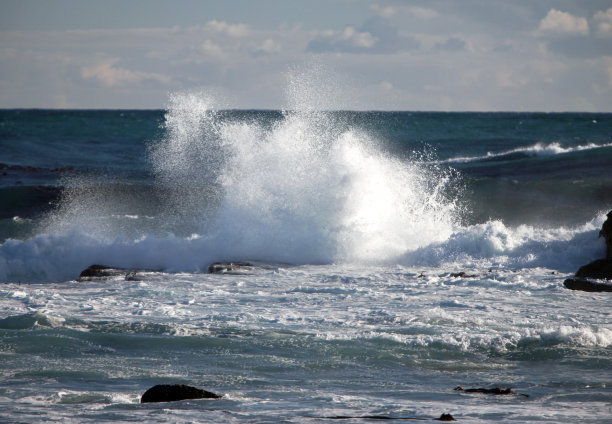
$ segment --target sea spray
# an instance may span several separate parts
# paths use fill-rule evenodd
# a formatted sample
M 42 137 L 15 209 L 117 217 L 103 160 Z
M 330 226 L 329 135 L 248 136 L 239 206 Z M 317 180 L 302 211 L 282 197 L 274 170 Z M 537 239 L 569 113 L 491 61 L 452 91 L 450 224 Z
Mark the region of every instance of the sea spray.
M 161 213 L 165 227 L 176 234 L 192 231 L 200 231 L 218 202 L 220 193 L 217 181 L 227 155 L 220 136 L 221 121 L 214 106 L 214 99 L 202 91 L 179 93 L 170 96 L 168 111 L 165 115 L 164 135 L 161 140 L 150 145 L 149 154 L 155 177 L 155 186 L 162 195 L 164 207 Z
M 454 200 L 443 196 L 445 186 L 451 183 L 450 175 L 432 167 L 398 160 L 382 152 L 378 142 L 359 129 L 350 127 L 333 113 L 316 110 L 311 107 L 312 96 L 304 108 L 283 112 L 282 118 L 268 129 L 256 122 L 217 121 L 215 112 L 200 108 L 206 102 L 197 102 L 191 94 L 184 97 L 175 96 L 167 116 L 169 129 L 168 136 L 154 148 L 152 157 L 164 184 L 179 184 L 177 190 L 187 201 L 173 203 L 178 216 L 199 217 L 193 206 L 220 202 L 211 220 L 203 220 L 199 232 L 205 235 L 217 255 L 230 259 L 253 259 L 282 261 L 292 263 L 327 263 L 341 261 L 389 261 L 409 250 L 449 237 L 456 219 Z M 210 199 L 210 187 L 214 187 L 217 197 Z

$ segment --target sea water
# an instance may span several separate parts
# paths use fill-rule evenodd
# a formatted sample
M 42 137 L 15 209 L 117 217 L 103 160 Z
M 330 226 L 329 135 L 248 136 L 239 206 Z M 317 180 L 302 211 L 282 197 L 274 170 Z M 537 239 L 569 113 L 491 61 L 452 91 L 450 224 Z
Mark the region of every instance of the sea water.
M 205 92 L 173 94 L 166 111 L 100 111 L 6 110 L 0 112 L 0 370 L 0 420 L 6 422 L 326 422 L 343 415 L 343 422 L 369 422 L 363 417 L 433 419 L 450 412 L 459 422 L 606 422 L 612 414 L 612 323 L 609 294 L 567 291 L 562 282 L 580 266 L 606 254 L 598 232 L 612 204 L 612 114 L 364 112 L 325 111 L 314 102 L 302 102 L 295 86 L 286 111 L 245 111 L 221 109 Z M 188 384 L 223 395 L 222 399 L 140 405 L 140 396 L 153 384 Z M 140 270 L 135 281 L 119 276 L 77 282 L 80 271 L 92 264 Z M 262 265 L 247 272 L 207 274 L 211 262 L 240 260 Z M 457 388 L 512 388 L 518 395 L 498 396 L 453 390 Z

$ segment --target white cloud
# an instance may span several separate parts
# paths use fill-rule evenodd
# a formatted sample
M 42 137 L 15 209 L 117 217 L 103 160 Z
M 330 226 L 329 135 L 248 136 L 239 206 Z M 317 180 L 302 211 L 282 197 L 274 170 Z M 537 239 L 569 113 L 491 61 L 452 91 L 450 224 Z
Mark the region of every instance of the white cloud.
M 378 43 L 378 38 L 374 36 L 369 31 L 360 31 L 352 26 L 347 26 L 341 31 L 324 31 L 318 34 L 309 44 L 309 49 L 313 51 L 355 52 L 364 52 L 372 49 Z
M 249 27 L 245 24 L 230 24 L 223 21 L 211 20 L 205 24 L 204 28 L 213 32 L 218 33 L 237 38 L 244 37 L 249 34 Z
M 612 8 L 610 8 L 605 11 L 599 11 L 594 14 L 594 19 L 597 23 L 597 34 L 601 36 L 608 37 L 612 37 Z
M 171 78 L 160 74 L 135 71 L 114 66 L 119 59 L 115 58 L 110 58 L 90 66 L 85 66 L 81 68 L 81 76 L 85 79 L 95 79 L 99 81 L 107 87 L 113 87 L 131 85 L 136 85 L 146 80 L 152 80 L 164 84 L 170 84 Z
M 586 18 L 573 16 L 572 14 L 554 9 L 551 9 L 541 21 L 538 28 L 541 33 L 555 35 L 587 35 L 589 32 L 589 26 Z
M 342 33 L 340 39 L 355 47 L 365 48 L 369 48 L 373 47 L 377 40 L 371 33 L 367 32 L 360 32 L 351 26 L 347 26 Z
M 258 53 L 271 54 L 280 53 L 281 49 L 281 45 L 277 42 L 271 38 L 266 38 L 259 46 L 255 51 Z
M 212 58 L 216 58 L 220 59 L 225 57 L 223 50 L 219 45 L 214 42 L 210 40 L 205 40 L 202 44 L 200 50 L 207 56 Z

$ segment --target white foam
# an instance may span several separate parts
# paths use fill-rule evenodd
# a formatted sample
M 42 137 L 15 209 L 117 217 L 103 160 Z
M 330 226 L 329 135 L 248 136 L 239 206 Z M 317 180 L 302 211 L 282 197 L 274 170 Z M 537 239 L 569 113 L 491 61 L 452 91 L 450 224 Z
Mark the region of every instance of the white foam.
M 519 153 L 531 156 L 547 156 L 571 153 L 581 151 L 611 147 L 612 147 L 612 143 L 607 143 L 601 144 L 591 143 L 570 147 L 563 147 L 560 142 L 544 143 L 540 142 L 530 146 L 521 147 L 496 153 L 490 152 L 483 156 L 461 157 L 450 158 L 437 163 L 466 163 L 492 159 Z
M 598 239 L 598 232 L 606 216 L 601 212 L 597 217 L 583 225 L 571 228 L 562 227 L 550 229 L 524 225 L 516 227 L 509 227 L 499 220 L 466 227 L 459 227 L 442 243 L 429 245 L 406 254 L 401 262 L 408 265 L 425 264 L 433 266 L 450 265 L 465 267 L 476 266 L 483 267 L 500 265 L 518 267 L 542 267 L 567 271 L 575 271 L 578 267 L 599 257 L 605 256 L 605 245 L 602 239 Z

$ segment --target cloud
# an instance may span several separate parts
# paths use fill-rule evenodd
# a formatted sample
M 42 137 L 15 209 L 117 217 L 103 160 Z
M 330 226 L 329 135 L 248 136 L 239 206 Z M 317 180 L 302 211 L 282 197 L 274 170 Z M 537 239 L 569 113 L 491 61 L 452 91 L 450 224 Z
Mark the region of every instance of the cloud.
M 206 56 L 211 58 L 222 59 L 225 57 L 223 50 L 220 46 L 211 40 L 207 39 L 201 45 L 199 50 Z
M 366 51 L 374 46 L 379 41 L 370 32 L 362 32 L 351 26 L 346 26 L 343 31 L 327 31 L 319 35 L 309 43 L 307 49 L 311 51 L 320 52 L 351 52 L 353 53 Z
M 281 52 L 281 46 L 278 42 L 271 38 L 267 38 L 254 49 L 254 54 L 259 55 L 266 55 L 277 54 Z
M 85 79 L 95 79 L 99 81 L 104 85 L 108 87 L 114 87 L 140 84 L 144 81 L 149 80 L 164 84 L 170 84 L 171 78 L 160 74 L 135 71 L 114 66 L 119 59 L 115 58 L 111 58 L 90 66 L 85 66 L 81 68 L 81 76 Z
M 212 32 L 218 33 L 232 37 L 238 38 L 247 36 L 249 33 L 249 29 L 248 25 L 244 24 L 230 24 L 223 21 L 212 20 L 205 23 L 204 29 L 208 30 Z
M 538 29 L 543 34 L 550 35 L 573 36 L 581 36 L 588 35 L 589 31 L 589 26 L 586 18 L 573 16 L 572 14 L 554 9 L 550 9 L 546 16 L 541 20 Z
M 596 26 L 597 30 L 597 34 L 604 37 L 612 37 L 612 8 L 610 8 L 605 11 L 599 11 L 595 13 L 594 18 L 597 24 Z
M 419 43 L 411 37 L 400 35 L 398 30 L 386 19 L 379 17 L 373 17 L 365 22 L 357 28 L 350 26 L 345 27 L 343 31 L 326 31 L 321 33 L 311 40 L 307 47 L 307 51 L 318 52 L 361 53 L 394 53 L 420 47 Z

